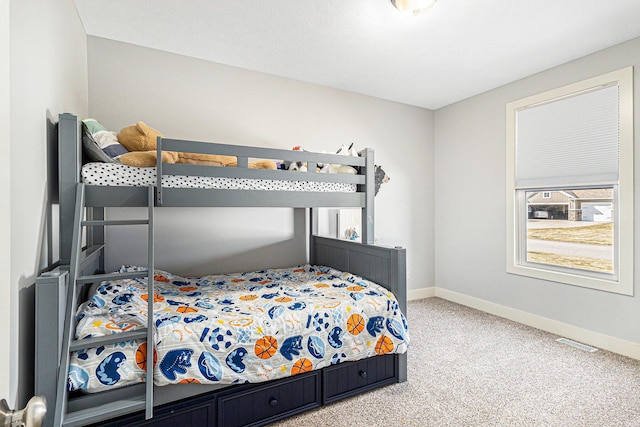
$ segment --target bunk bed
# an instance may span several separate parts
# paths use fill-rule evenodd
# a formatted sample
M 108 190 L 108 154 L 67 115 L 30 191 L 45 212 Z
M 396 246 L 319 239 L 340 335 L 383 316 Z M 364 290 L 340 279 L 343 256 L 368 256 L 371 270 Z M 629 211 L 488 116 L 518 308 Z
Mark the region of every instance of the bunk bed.
M 87 160 L 82 148 L 83 124 L 74 114 L 60 114 L 58 125 L 57 158 L 59 217 L 59 267 L 42 275 L 36 280 L 36 394 L 44 395 L 50 403 L 45 425 L 164 425 L 169 424 L 222 426 L 261 425 L 391 383 L 407 381 L 406 352 L 408 337 L 403 313 L 406 309 L 406 254 L 403 248 L 374 246 L 374 162 L 372 149 L 363 150 L 358 157 L 157 138 L 157 159 L 162 159 L 162 150 L 217 154 L 237 157 L 237 168 L 230 168 L 156 162 L 154 185 L 89 185 L 83 183 L 82 169 Z M 322 296 L 317 288 L 331 288 L 330 299 L 350 302 L 380 297 L 384 303 L 372 302 L 374 306 L 385 304 L 390 317 L 358 315 L 357 322 L 342 327 L 352 332 L 369 331 L 370 348 L 365 357 L 336 358 L 312 365 L 307 359 L 293 357 L 306 350 L 319 357 L 325 346 L 339 348 L 329 336 L 329 344 L 304 336 L 304 346 L 299 337 L 288 354 L 282 341 L 279 351 L 288 359 L 302 362 L 281 378 L 249 383 L 242 374 L 222 385 L 216 376 L 205 375 L 214 385 L 196 384 L 202 381 L 173 381 L 181 384 L 154 386 L 153 381 L 134 380 L 137 384 L 91 393 L 68 393 L 70 360 L 92 346 L 124 345 L 122 337 L 140 350 L 142 341 L 155 343 L 143 349 L 141 369 L 152 379 L 157 364 L 155 350 L 158 341 L 154 305 L 167 300 L 162 294 L 171 295 L 171 304 L 188 307 L 189 303 L 180 302 L 176 290 L 162 288 L 163 283 L 176 283 L 182 289 L 202 297 L 200 285 L 213 283 L 214 292 L 228 296 L 233 283 L 248 282 L 237 299 L 273 298 L 268 292 L 271 285 L 282 291 L 280 301 L 294 304 L 290 309 L 294 311 L 304 306 L 296 297 L 304 293 Z M 154 269 L 153 214 L 155 207 L 290 207 L 309 211 L 308 243 L 309 264 L 295 268 L 199 278 L 182 278 Z M 95 337 L 89 328 L 85 340 L 75 340 L 77 306 L 87 308 L 95 299 L 85 289 L 108 293 L 112 288 L 111 283 L 126 283 L 130 290 L 137 284 L 141 295 L 146 292 L 146 326 L 119 336 Z M 147 268 L 123 268 L 120 272 L 104 274 L 105 226 L 146 224 L 149 231 Z M 318 237 L 318 207 L 357 207 L 362 209 L 362 243 Z M 166 186 L 166 178 L 191 176 L 260 181 L 266 180 L 310 183 L 313 191 L 253 190 L 230 188 L 200 188 L 192 186 Z M 308 172 L 251 169 L 246 166 L 254 158 L 308 163 Z M 148 217 L 142 220 L 109 221 L 105 216 L 105 207 L 147 207 Z M 356 167 L 357 174 L 324 174 L 314 172 L 320 162 Z M 297 288 L 285 288 L 283 282 L 297 282 L 297 273 L 314 277 Z M 309 315 L 307 321 L 313 327 L 328 328 L 330 320 L 314 319 Z M 262 339 L 263 353 L 270 357 L 277 347 Z M 226 363 L 233 369 L 243 363 L 237 356 Z M 348 334 L 339 327 L 334 327 L 336 341 Z M 353 191 L 335 191 L 333 184 L 345 185 Z M 209 338 L 211 347 L 218 348 L 217 338 Z M 230 346 L 219 333 L 220 346 Z M 329 184 L 329 191 L 319 191 L 323 184 Z M 136 307 L 142 313 L 145 307 Z

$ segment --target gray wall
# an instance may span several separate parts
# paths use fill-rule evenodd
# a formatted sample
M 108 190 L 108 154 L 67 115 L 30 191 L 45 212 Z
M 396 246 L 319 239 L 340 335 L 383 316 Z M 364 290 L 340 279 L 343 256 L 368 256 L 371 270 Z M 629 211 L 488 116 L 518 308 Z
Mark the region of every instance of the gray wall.
M 436 286 L 490 302 L 636 343 L 640 342 L 640 290 L 637 279 L 640 268 L 640 261 L 636 261 L 635 298 L 621 295 L 506 274 L 505 141 L 505 103 L 631 65 L 635 65 L 635 100 L 640 98 L 640 38 L 631 41 L 507 85 L 435 111 L 435 244 Z M 637 145 L 640 140 L 640 109 L 636 102 L 635 115 L 636 165 L 640 155 Z M 640 174 L 636 170 L 635 187 L 636 218 L 640 217 Z M 636 223 L 635 246 L 637 251 L 640 244 L 640 229 Z
M 89 113 L 114 131 L 141 119 L 167 136 L 289 149 L 298 144 L 311 151 L 335 151 L 341 144 L 354 142 L 357 148 L 371 147 L 375 150 L 376 162 L 384 167 L 392 181 L 382 187 L 376 199 L 376 236 L 380 244 L 405 246 L 408 252 L 408 268 L 411 272 L 410 288 L 433 287 L 433 230 L 432 226 L 433 112 L 428 110 L 168 53 L 89 36 Z M 304 217 L 287 209 L 186 209 L 168 208 L 156 211 L 158 244 L 157 267 L 180 273 L 194 274 L 289 265 L 305 261 L 304 232 Z M 142 232 L 123 239 L 124 245 L 108 253 L 110 268 L 122 263 L 143 262 L 144 244 L 134 248 L 129 243 L 139 242 Z
M 10 1 L 10 114 L 9 125 L 10 143 L 3 147 L 3 169 L 9 170 L 9 201 L 8 218 L 3 217 L 8 212 L 3 208 L 2 224 L 10 229 L 8 276 L 0 280 L 1 294 L 5 296 L 0 304 L 0 316 L 7 316 L 8 322 L 0 318 L 0 334 L 3 344 L 0 348 L 0 397 L 8 398 L 12 407 L 24 404 L 33 392 L 34 282 L 40 271 L 53 261 L 56 255 L 47 249 L 50 220 L 47 211 L 47 192 L 48 180 L 47 155 L 48 145 L 55 134 L 50 118 L 56 120 L 59 113 L 69 111 L 85 114 L 88 108 L 86 36 L 72 0 Z

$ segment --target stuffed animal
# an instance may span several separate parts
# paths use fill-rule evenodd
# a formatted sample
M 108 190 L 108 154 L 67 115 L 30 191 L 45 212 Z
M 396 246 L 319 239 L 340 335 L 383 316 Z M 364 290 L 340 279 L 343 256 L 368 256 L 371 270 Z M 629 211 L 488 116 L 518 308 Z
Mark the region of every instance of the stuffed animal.
M 350 227 L 345 230 L 345 234 L 344 236 L 346 239 L 354 241 L 358 239 L 359 235 L 357 232 L 355 227 Z
M 374 196 L 378 194 L 380 187 L 383 183 L 387 183 L 390 179 L 380 165 L 375 165 L 375 170 L 374 174 L 375 180 L 375 192 Z
M 299 171 L 306 172 L 307 170 L 307 164 L 308 163 L 299 161 L 295 162 L 287 161 L 285 159 L 284 164 L 284 169 L 292 171 Z M 301 148 L 301 146 L 295 146 L 291 149 L 294 151 L 308 151 Z
M 151 167 L 156 166 L 156 140 L 158 136 L 162 136 L 160 132 L 150 127 L 140 120 L 134 125 L 128 126 L 122 129 L 118 135 L 118 141 L 130 152 L 120 156 L 120 161 L 124 164 L 132 166 L 145 167 Z M 237 158 L 232 156 L 166 151 L 162 151 L 162 161 L 166 163 L 201 164 L 201 165 L 235 167 L 237 166 Z M 275 163 L 270 160 L 258 160 L 249 162 L 249 168 L 276 169 Z
M 348 165 L 319 163 L 317 165 L 317 172 L 322 173 L 358 174 L 358 170 L 353 167 Z M 291 162 L 285 161 L 283 164 L 283 169 L 287 169 L 291 171 L 298 171 L 307 172 L 307 163 L 298 161 L 299 162 Z M 337 150 L 336 154 L 358 157 L 358 154 L 353 147 L 353 143 L 349 145 L 343 145 Z M 293 151 L 307 151 L 298 146 L 293 147 Z
M 328 172 L 331 173 L 352 174 L 356 174 L 359 172 L 353 167 L 348 165 L 336 164 L 330 164 L 328 167 Z M 343 145 L 337 150 L 336 154 L 350 156 L 358 157 L 358 153 L 353 147 L 353 142 L 349 146 Z
M 359 155 L 355 148 L 353 147 L 354 143 L 352 143 L 349 145 L 343 144 L 336 152 L 336 154 L 350 156 L 358 157 Z

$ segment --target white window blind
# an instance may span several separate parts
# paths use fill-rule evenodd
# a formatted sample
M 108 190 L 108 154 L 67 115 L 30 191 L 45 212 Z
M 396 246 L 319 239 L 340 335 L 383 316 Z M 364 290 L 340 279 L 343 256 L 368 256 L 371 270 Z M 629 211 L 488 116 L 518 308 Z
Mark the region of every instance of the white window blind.
M 619 118 L 618 85 L 614 85 L 522 109 L 516 112 L 516 157 L 515 184 L 516 188 L 556 187 L 561 186 L 578 186 L 588 184 L 613 184 L 619 181 Z

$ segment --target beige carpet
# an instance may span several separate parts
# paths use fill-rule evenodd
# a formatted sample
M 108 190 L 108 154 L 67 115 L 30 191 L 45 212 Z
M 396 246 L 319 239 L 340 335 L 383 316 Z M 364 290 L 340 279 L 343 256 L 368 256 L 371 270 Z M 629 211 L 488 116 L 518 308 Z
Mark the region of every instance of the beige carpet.
M 640 362 L 601 350 L 591 353 L 556 342 L 557 336 L 437 298 L 409 302 L 407 316 L 412 340 L 408 358 L 408 382 L 389 386 L 361 395 L 273 424 L 280 427 L 323 426 L 561 426 L 617 426 L 640 427 Z

